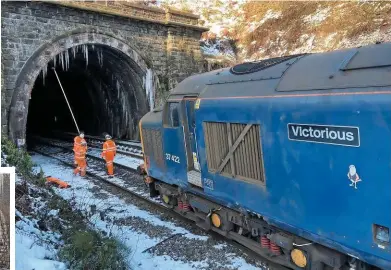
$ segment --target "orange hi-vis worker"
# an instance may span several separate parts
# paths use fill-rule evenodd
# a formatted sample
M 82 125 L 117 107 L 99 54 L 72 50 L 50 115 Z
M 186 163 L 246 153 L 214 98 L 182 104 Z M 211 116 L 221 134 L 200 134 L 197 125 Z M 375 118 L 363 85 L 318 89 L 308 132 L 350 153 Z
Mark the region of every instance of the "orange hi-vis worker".
M 85 139 L 84 138 L 84 132 L 82 131 L 80 131 L 80 134 L 74 138 L 74 145 L 73 150 L 75 154 L 74 163 L 75 167 L 77 166 L 76 155 L 76 150 L 79 149 L 77 148 L 83 144 L 81 143 L 86 143 Z
M 114 172 L 113 164 L 114 158 L 116 154 L 116 146 L 113 140 L 111 140 L 111 136 L 108 134 L 105 135 L 106 142 L 104 142 L 103 146 L 102 157 L 105 159 L 108 172 L 108 174 L 111 178 L 113 176 Z
M 86 175 L 86 165 L 87 167 L 86 160 L 87 144 L 85 140 L 84 139 L 84 133 L 80 131 L 80 135 L 75 138 L 74 151 L 75 155 L 74 159 L 77 166 L 74 171 L 75 176 L 76 176 L 79 172 L 82 177 Z

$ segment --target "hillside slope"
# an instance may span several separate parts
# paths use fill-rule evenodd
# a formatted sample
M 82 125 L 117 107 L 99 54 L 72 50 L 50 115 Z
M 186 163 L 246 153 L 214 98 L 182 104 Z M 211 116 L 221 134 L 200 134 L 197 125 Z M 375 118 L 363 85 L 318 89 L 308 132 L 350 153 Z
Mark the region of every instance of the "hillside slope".
M 214 55 L 221 54 L 226 55 L 238 61 L 252 60 L 298 53 L 326 51 L 342 48 L 360 46 L 378 42 L 391 41 L 391 2 L 342 2 L 337 1 L 331 2 L 283 2 L 245 1 L 201 0 L 197 1 L 185 0 L 165 0 L 155 1 L 154 5 L 169 6 L 199 14 L 205 25 L 210 27 L 210 31 L 205 33 L 201 42 L 205 53 Z

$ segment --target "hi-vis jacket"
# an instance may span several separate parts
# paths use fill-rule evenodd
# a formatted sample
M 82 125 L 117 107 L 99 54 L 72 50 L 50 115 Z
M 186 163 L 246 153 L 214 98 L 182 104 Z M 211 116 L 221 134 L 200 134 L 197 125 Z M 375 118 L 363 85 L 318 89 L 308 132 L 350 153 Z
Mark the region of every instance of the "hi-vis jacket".
M 85 157 L 87 150 L 87 144 L 85 140 L 86 139 L 81 138 L 80 136 L 76 136 L 74 140 L 74 145 L 73 150 L 75 154 L 75 159 L 85 159 Z
M 107 140 L 103 145 L 102 157 L 107 160 L 112 160 L 116 154 L 116 146 L 113 140 Z

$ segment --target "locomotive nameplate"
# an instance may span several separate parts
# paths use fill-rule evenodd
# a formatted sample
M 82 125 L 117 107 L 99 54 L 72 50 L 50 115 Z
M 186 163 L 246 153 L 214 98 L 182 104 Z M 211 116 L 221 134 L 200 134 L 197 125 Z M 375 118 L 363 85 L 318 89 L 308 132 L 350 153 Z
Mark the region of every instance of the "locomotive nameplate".
M 334 126 L 324 125 L 302 124 L 289 123 L 287 126 L 288 130 L 288 137 L 290 140 L 301 141 L 316 143 L 330 144 L 337 145 L 355 147 L 360 147 L 360 141 L 359 128 L 350 126 Z

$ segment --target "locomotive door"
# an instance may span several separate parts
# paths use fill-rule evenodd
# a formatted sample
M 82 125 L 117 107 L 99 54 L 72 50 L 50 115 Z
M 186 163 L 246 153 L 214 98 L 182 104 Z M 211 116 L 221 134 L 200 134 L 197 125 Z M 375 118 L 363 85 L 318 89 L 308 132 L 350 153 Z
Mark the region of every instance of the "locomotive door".
M 188 181 L 192 184 L 197 186 L 202 187 L 202 184 L 200 170 L 200 166 L 198 156 L 196 135 L 195 112 L 194 108 L 196 99 L 195 97 L 184 97 L 184 111 L 186 115 L 185 120 L 186 118 L 185 128 L 186 140 L 185 138 L 186 144 L 187 155 L 188 161 Z

